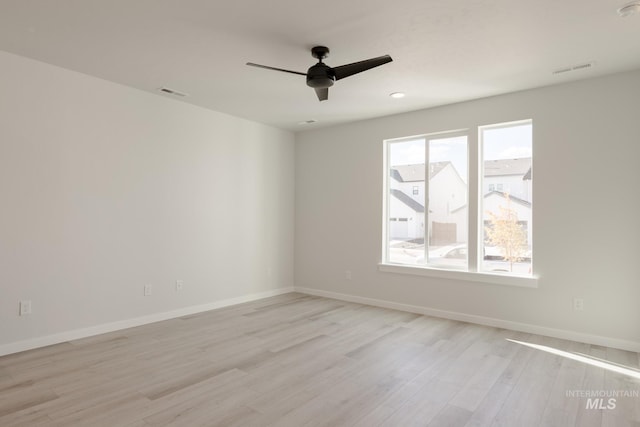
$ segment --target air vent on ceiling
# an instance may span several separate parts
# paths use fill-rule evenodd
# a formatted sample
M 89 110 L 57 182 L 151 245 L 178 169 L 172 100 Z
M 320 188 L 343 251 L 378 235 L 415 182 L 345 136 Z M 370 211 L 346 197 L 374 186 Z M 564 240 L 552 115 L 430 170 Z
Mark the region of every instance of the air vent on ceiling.
M 307 125 L 312 124 L 317 122 L 318 121 L 314 119 L 310 119 L 310 120 L 303 121 L 298 123 L 300 125 Z
M 161 93 L 162 92 L 176 96 L 183 97 L 189 96 L 188 95 L 188 94 L 174 90 L 169 88 L 163 87 L 162 87 L 158 89 Z
M 590 62 L 588 63 L 580 64 L 555 70 L 551 73 L 554 74 L 561 74 L 575 71 L 588 69 L 593 67 L 595 64 L 594 62 Z

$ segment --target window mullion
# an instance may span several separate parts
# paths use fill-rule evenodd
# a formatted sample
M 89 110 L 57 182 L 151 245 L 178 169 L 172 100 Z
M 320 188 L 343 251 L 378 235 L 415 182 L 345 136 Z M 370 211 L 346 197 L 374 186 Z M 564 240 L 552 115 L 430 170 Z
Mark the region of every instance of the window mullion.
M 479 157 L 480 150 L 478 132 L 469 132 L 468 137 L 468 209 L 468 271 L 477 272 L 479 263 L 479 256 L 481 256 L 481 251 L 479 251 L 479 218 L 481 218 L 479 211 L 481 208 L 481 200 L 479 183 L 482 170 Z
M 424 254 L 425 264 L 429 264 L 429 226 L 430 222 L 429 213 L 429 179 L 430 175 L 429 152 L 429 140 L 425 138 L 425 158 L 424 197 L 424 204 L 423 202 L 424 210 Z

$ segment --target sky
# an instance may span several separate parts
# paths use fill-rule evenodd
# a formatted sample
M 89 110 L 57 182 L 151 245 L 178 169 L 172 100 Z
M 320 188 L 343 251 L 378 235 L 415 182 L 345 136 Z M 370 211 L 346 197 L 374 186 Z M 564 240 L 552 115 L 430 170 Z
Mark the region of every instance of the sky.
M 488 128 L 482 130 L 482 136 L 484 152 L 484 160 L 512 159 L 517 158 L 532 157 L 532 126 L 530 123 L 517 126 L 502 128 Z
M 430 153 L 429 151 L 430 162 L 451 161 L 463 180 L 467 183 L 467 140 L 466 136 L 447 137 L 441 135 L 431 138 L 427 137 L 418 137 L 414 139 L 393 143 L 390 150 L 390 166 L 413 164 L 425 164 L 425 141 L 429 141 Z M 489 128 L 481 129 L 481 137 L 483 148 L 483 158 L 487 160 L 510 159 L 528 157 L 532 157 L 532 125 L 529 123 L 516 126 Z

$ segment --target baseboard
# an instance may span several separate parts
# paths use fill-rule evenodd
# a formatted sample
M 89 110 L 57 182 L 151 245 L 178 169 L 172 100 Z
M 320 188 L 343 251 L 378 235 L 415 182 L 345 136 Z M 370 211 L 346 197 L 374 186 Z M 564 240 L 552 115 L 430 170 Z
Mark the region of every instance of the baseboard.
M 123 320 L 31 339 L 8 344 L 0 345 L 0 356 L 6 355 L 106 333 L 208 311 L 292 292 L 295 292 L 380 307 L 460 321 L 564 339 L 636 352 L 640 352 L 640 343 L 636 342 L 601 336 L 510 321 L 493 318 L 400 303 L 309 288 L 297 287 L 293 288 L 283 288 L 209 303 L 130 319 Z
M 522 332 L 552 337 L 635 352 L 640 352 L 640 343 L 626 340 L 582 333 L 574 331 L 551 328 L 535 325 L 504 320 L 494 318 L 436 309 L 428 307 L 418 306 L 346 294 L 301 287 L 295 287 L 295 292 L 345 301 L 392 309 L 460 321 Z
M 119 321 L 102 324 L 86 328 L 78 329 L 12 343 L 3 345 L 0 345 L 0 356 L 61 343 L 129 328 L 171 319 L 203 312 L 279 295 L 294 292 L 294 288 L 283 288 L 222 300 L 200 305 L 186 307 L 175 310 Z

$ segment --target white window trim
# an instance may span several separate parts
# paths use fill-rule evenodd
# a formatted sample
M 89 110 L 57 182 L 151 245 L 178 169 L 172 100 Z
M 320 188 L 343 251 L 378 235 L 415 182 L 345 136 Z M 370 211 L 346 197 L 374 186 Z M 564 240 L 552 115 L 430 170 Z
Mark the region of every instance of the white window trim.
M 487 284 L 492 284 L 532 288 L 538 288 L 539 276 L 521 276 L 510 274 L 504 274 L 481 272 L 441 269 L 432 267 L 402 264 L 384 263 L 378 263 L 378 270 L 382 272 L 403 274 L 454 280 L 475 282 Z
M 383 141 L 383 214 L 382 237 L 382 257 L 383 261 L 378 264 L 378 270 L 382 272 L 404 274 L 472 282 L 530 288 L 538 288 L 539 275 L 524 276 L 508 273 L 500 273 L 486 272 L 479 270 L 481 263 L 477 249 L 480 239 L 481 215 L 477 215 L 479 204 L 482 208 L 483 201 L 481 180 L 479 176 L 484 173 L 481 154 L 482 146 L 480 135 L 483 129 L 508 127 L 526 123 L 532 123 L 531 119 L 500 123 L 496 125 L 483 125 L 475 126 L 476 133 L 468 129 L 462 129 L 417 135 L 401 138 L 391 138 Z M 419 138 L 432 139 L 439 136 L 443 136 L 467 135 L 468 179 L 467 200 L 469 217 L 468 221 L 468 270 L 451 270 L 422 265 L 396 264 L 388 261 L 389 257 L 388 249 L 388 192 L 389 178 L 388 163 L 391 143 Z M 425 212 L 428 208 L 426 200 L 428 194 L 428 179 L 425 179 Z M 426 151 L 426 164 L 428 164 L 428 148 Z M 475 159 L 477 170 L 473 167 L 474 163 L 471 159 Z

